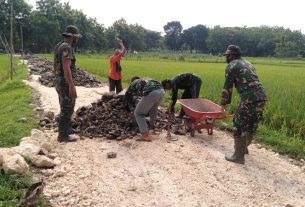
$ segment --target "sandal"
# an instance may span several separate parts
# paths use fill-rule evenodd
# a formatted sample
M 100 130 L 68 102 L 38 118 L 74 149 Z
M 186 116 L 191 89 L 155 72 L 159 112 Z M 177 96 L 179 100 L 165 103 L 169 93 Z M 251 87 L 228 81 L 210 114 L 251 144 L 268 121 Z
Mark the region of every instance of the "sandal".
M 153 139 L 145 138 L 141 137 L 141 138 L 136 139 L 136 141 L 140 141 L 151 142 L 152 140 Z

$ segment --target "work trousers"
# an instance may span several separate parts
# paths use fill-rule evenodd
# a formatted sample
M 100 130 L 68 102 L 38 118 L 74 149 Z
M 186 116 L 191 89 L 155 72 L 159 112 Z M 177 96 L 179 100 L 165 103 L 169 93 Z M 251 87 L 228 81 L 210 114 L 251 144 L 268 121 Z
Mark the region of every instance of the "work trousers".
M 72 98 L 69 93 L 69 86 L 67 82 L 65 81 L 64 77 L 56 77 L 54 83 L 55 81 L 55 88 L 58 94 L 60 107 L 60 117 L 65 117 L 70 120 L 72 115 L 74 111 L 75 105 L 75 98 Z
M 262 118 L 264 109 L 266 102 L 267 101 L 259 101 L 261 102 L 249 103 L 240 103 L 234 114 L 233 123 L 233 130 L 234 128 L 233 136 L 236 138 L 240 138 L 242 134 L 243 133 L 247 132 L 249 134 L 254 135 L 258 127 L 259 122 Z
M 116 94 L 120 93 L 123 89 L 122 88 L 122 84 L 121 79 L 119 80 L 114 80 L 109 77 L 108 76 L 109 80 L 109 92 L 116 92 Z
M 72 115 L 74 112 L 75 105 L 75 101 L 76 99 L 70 96 L 68 83 L 65 81 L 64 77 L 62 77 L 58 76 L 54 78 L 54 82 L 55 88 L 58 94 L 59 102 L 60 106 L 59 125 L 59 133 L 61 133 L 61 135 L 67 135 L 68 128 L 71 127 L 71 119 Z
M 154 126 L 154 124 L 156 120 L 158 112 L 158 107 L 160 104 L 163 98 L 165 93 L 163 89 L 158 89 L 152 91 L 147 95 L 141 98 L 135 109 L 134 114 L 136 120 L 139 127 L 141 133 L 149 132 L 148 131 L 148 126 L 146 122 L 145 117 L 148 113 L 150 117 L 150 126 Z

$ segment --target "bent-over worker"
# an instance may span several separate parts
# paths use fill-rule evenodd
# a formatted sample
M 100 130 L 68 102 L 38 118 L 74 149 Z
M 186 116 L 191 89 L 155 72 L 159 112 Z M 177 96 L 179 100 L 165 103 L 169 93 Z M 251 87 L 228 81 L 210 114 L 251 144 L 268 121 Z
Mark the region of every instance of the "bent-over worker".
M 176 103 L 179 89 L 184 89 L 184 91 L 181 97 L 183 99 L 199 98 L 199 95 L 202 82 L 202 81 L 197 75 L 190 73 L 183 73 L 176 76 L 172 79 L 166 79 L 160 82 L 165 90 L 172 90 L 172 104 L 171 109 L 173 113 L 174 111 L 174 107 Z M 180 112 L 179 117 L 183 117 L 184 113 L 184 112 L 181 108 Z
M 125 94 L 124 100 L 126 107 L 127 105 L 127 110 L 131 112 L 134 111 L 134 115 L 140 131 L 141 137 L 136 141 L 152 141 L 152 137 L 149 135 L 149 131 L 147 123 L 145 118 L 148 113 L 150 120 L 150 125 L 153 129 L 158 113 L 158 108 L 164 96 L 164 91 L 160 83 L 154 80 L 146 80 L 137 78 L 132 80 L 133 81 L 128 88 Z M 135 96 L 141 96 L 140 100 L 134 110 L 134 104 L 133 97 Z

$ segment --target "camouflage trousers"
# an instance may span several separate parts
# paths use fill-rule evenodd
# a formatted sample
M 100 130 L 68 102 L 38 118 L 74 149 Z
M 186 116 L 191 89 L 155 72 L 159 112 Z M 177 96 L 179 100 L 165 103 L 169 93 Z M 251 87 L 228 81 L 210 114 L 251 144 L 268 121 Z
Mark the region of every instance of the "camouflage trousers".
M 248 132 L 250 134 L 254 135 L 258 127 L 258 122 L 262 119 L 264 107 L 265 107 L 266 101 L 260 101 L 262 102 L 248 103 L 240 103 L 234 114 L 233 122 L 234 134 L 233 134 L 235 138 L 237 138 L 241 137 L 242 133 Z
M 60 118 L 64 118 L 68 120 L 71 120 L 71 117 L 74 111 L 75 103 L 75 98 L 72 98 L 69 93 L 69 86 L 67 82 L 65 81 L 64 77 L 58 76 L 54 78 L 54 82 L 55 88 L 58 94 L 60 107 Z

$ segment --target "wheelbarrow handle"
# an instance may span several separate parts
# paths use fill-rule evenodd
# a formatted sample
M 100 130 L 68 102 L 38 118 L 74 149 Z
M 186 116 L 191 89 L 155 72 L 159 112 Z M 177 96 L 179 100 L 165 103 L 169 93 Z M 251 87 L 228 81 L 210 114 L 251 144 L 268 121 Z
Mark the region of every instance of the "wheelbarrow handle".
M 167 138 L 170 138 L 171 136 L 171 131 L 170 133 L 171 127 L 171 120 L 172 116 L 171 118 L 172 114 L 171 110 L 173 103 L 172 99 L 171 101 L 170 99 L 167 110 L 168 114 L 168 118 L 167 129 Z
M 229 114 L 224 114 L 226 115 L 216 117 L 215 119 L 218 120 L 220 120 L 232 118 L 235 116 L 232 114 L 227 115 Z

